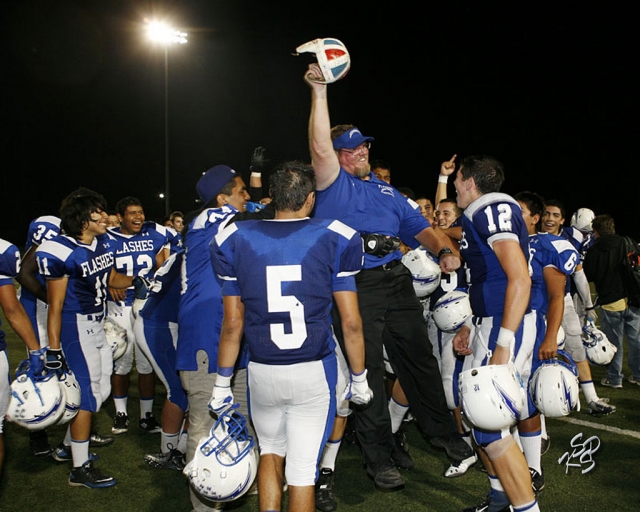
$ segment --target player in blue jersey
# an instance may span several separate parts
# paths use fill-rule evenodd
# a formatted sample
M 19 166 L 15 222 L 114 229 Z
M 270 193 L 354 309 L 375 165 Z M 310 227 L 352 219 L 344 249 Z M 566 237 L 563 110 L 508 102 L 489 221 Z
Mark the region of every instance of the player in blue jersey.
M 197 182 L 196 190 L 203 204 L 202 210 L 187 215 L 188 228 L 183 235 L 185 253 L 182 269 L 182 288 L 178 316 L 178 340 L 176 352 L 176 366 L 189 401 L 189 421 L 186 460 L 187 464 L 193 459 L 196 447 L 201 437 L 208 435 L 215 420 L 207 407 L 216 378 L 219 335 L 223 317 L 221 289 L 222 282 L 215 276 L 211 263 L 209 244 L 215 234 L 230 222 L 251 218 L 273 218 L 273 208 L 268 207 L 254 213 L 247 212 L 245 207 L 250 198 L 243 179 L 236 171 L 225 165 L 217 165 L 208 170 Z M 234 381 L 234 394 L 241 405 L 240 412 L 248 416 L 246 393 L 240 389 L 246 387 L 245 368 L 237 372 Z M 214 509 L 216 504 L 199 495 L 194 489 L 190 488 L 191 503 L 195 511 L 204 511 Z
M 34 218 L 29 225 L 27 238 L 19 272 L 16 279 L 21 286 L 19 298 L 28 315 L 41 347 L 48 347 L 47 326 L 47 309 L 46 286 L 44 278 L 39 274 L 35 258 L 35 252 L 38 246 L 45 240 L 51 239 L 60 233 L 60 219 L 52 214 Z M 53 451 L 49 443 L 47 430 L 29 431 L 30 448 L 35 456 L 48 456 Z
M 316 173 L 317 184 L 316 217 L 339 220 L 357 230 L 365 240 L 365 258 L 363 270 L 356 277 L 359 305 L 363 320 L 368 378 L 374 393 L 372 403 L 367 409 L 355 411 L 356 432 L 362 449 L 367 472 L 379 489 L 393 490 L 404 487 L 404 480 L 392 462 L 391 455 L 394 446 L 384 381 L 383 333 L 386 328 L 391 335 L 385 347 L 394 371 L 402 386 L 418 424 L 434 445 L 445 448 L 453 459 L 465 459 L 473 452 L 459 436 L 454 420 L 447 407 L 437 362 L 431 351 L 421 306 L 414 292 L 410 271 L 401 264 L 400 240 L 413 249 L 421 244 L 440 257 L 441 266 L 445 272 L 456 270 L 461 262 L 447 245 L 447 237 L 436 231 L 420 213 L 418 204 L 404 197 L 390 185 L 377 179 L 370 171 L 369 152 L 372 137 L 366 137 L 353 125 L 341 125 L 331 129 L 326 84 L 316 82 L 323 78 L 319 66 L 312 62 L 305 73 L 305 81 L 311 89 L 311 110 L 309 122 L 309 140 L 312 164 Z
M 44 367 L 44 356 L 46 351 L 41 347 L 29 317 L 17 296 L 14 281 L 20 271 L 20 251 L 16 246 L 5 240 L 0 239 L 0 305 L 7 320 L 15 332 L 24 342 L 29 352 L 30 370 L 35 375 L 39 374 Z M 3 460 L 5 452 L 3 430 L 5 414 L 10 400 L 10 372 L 5 334 L 0 328 L 0 477 L 2 473 Z
M 107 287 L 126 288 L 132 284 L 132 278 L 114 272 L 115 239 L 107 234 L 106 202 L 102 196 L 90 190 L 81 188 L 73 192 L 63 200 L 60 210 L 62 234 L 42 243 L 36 250 L 36 259 L 39 270 L 47 282 L 49 348 L 47 352 L 47 367 L 51 370 L 59 370 L 67 364 L 75 376 L 81 391 L 80 410 L 70 422 L 65 439 L 56 451 L 56 460 L 72 460 L 73 465 L 69 480 L 69 485 L 95 488 L 110 487 L 116 484 L 115 478 L 103 474 L 93 466 L 94 456 L 89 454 L 89 445 L 92 414 L 98 411 L 111 392 L 110 379 L 113 365 L 111 349 L 107 343 L 103 327 Z
M 138 350 L 133 329 L 131 311 L 134 299 L 134 289 L 123 291 L 109 290 L 107 306 L 108 317 L 112 319 L 126 330 L 129 343 L 125 354 L 114 362 L 113 389 L 113 397 L 116 413 L 113 421 L 112 434 L 122 434 L 128 432 L 129 418 L 127 409 L 130 378 L 135 353 L 136 369 L 138 373 L 138 385 L 140 396 L 140 418 L 139 425 L 142 430 L 149 433 L 159 433 L 161 428 L 153 414 L 156 376 L 151 364 L 144 353 Z M 115 260 L 116 270 L 129 276 L 151 277 L 156 269 L 160 267 L 170 254 L 170 246 L 181 243 L 176 232 L 151 221 L 146 221 L 143 207 L 139 199 L 129 196 L 119 200 L 115 207 L 120 223 L 119 227 L 112 228 L 108 231 L 117 241 Z
M 188 405 L 188 401 L 176 368 L 176 352 L 178 329 L 178 310 L 181 287 L 180 275 L 184 254 L 183 248 L 169 257 L 155 273 L 148 295 L 141 310 L 137 314 L 134 325 L 134 331 L 138 348 L 146 355 L 158 377 L 164 385 L 167 392 L 167 396 L 162 411 L 161 449 L 159 453 L 146 455 L 143 460 L 154 467 L 180 470 L 184 469 L 184 454 L 186 450 L 186 437 L 181 435 Z M 134 312 L 137 305 L 134 301 Z
M 338 221 L 309 218 L 315 199 L 315 179 L 312 167 L 298 162 L 286 163 L 271 176 L 270 193 L 276 212 L 275 220 L 249 221 L 233 224 L 217 235 L 212 243 L 212 261 L 217 274 L 223 278 L 224 315 L 218 358 L 218 375 L 211 403 L 213 411 L 220 411 L 234 402 L 230 384 L 244 329 L 250 356 L 248 368 L 251 412 L 260 447 L 260 461 L 258 477 L 260 510 L 281 510 L 283 474 L 289 486 L 289 509 L 304 512 L 315 511 L 314 485 L 317 475 L 317 465 L 335 417 L 337 368 L 330 313 L 333 298 L 340 313 L 352 378 L 348 388 L 354 402 L 364 405 L 371 399 L 364 364 L 364 341 L 353 276 L 361 270 L 363 258 L 362 242 L 358 232 Z
M 499 192 L 504 180 L 504 172 L 501 163 L 489 156 L 463 158 L 455 180 L 458 206 L 464 209 L 460 250 L 466 266 L 474 322 L 463 325 L 454 338 L 453 343 L 455 352 L 473 357 L 472 367 L 508 364 L 514 360 L 517 368 L 522 368 L 531 357 L 537 335 L 536 316 L 529 307 L 531 284 L 528 266 L 529 249 L 528 234 L 519 205 L 512 197 Z M 489 502 L 466 510 L 508 510 L 510 502 L 515 511 L 539 511 L 527 462 L 520 448 L 513 438 L 508 428 L 501 431 L 489 431 L 473 428 L 473 436 L 480 448 L 479 453 L 489 474 L 491 486 Z
M 521 373 L 525 385 L 542 360 L 555 358 L 557 354 L 557 340 L 563 317 L 566 282 L 573 273 L 580 260 L 578 252 L 565 238 L 546 233 L 539 233 L 542 215 L 545 211 L 545 203 L 541 196 L 533 192 L 523 191 L 514 196 L 522 209 L 522 213 L 529 235 L 530 260 L 532 284 L 531 291 L 531 309 L 540 317 L 539 322 L 544 322 L 546 328 L 543 337 L 539 337 L 534 348 L 530 372 Z M 518 423 L 520 442 L 530 468 L 535 493 L 542 490 L 545 486 L 541 463 L 543 433 L 542 414 L 533 414 L 528 418 Z M 533 404 L 529 403 L 530 413 L 533 409 Z
M 580 262 L 576 267 L 571 280 L 567 280 L 564 299 L 565 305 L 562 325 L 565 333 L 565 349 L 575 362 L 578 369 L 580 386 L 588 405 L 589 414 L 605 415 L 615 412 L 616 408 L 605 399 L 599 398 L 593 382 L 590 366 L 582 340 L 582 325 L 576 311 L 571 292 L 572 281 L 585 306 L 586 319 L 595 321 L 597 317 L 591 296 L 589 284 Z M 583 241 L 583 235 L 578 229 L 564 226 L 566 211 L 561 201 L 555 199 L 547 200 L 541 226 L 543 231 L 566 238 L 579 252 Z

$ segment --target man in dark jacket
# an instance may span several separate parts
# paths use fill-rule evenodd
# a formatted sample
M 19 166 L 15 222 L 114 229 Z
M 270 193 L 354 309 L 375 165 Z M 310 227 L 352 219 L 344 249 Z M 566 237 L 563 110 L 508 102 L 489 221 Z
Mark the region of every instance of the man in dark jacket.
M 627 380 L 632 384 L 640 386 L 640 308 L 632 306 L 628 303 L 628 295 L 625 287 L 622 266 L 623 259 L 626 255 L 625 242 L 623 237 L 616 234 L 614 220 L 610 215 L 605 214 L 596 216 L 592 224 L 595 240 L 594 245 L 587 251 L 583 266 L 588 280 L 594 283 L 598 297 L 597 301 L 601 308 L 601 329 L 610 341 L 617 347 L 617 351 L 607 369 L 607 376 L 601 381 L 602 385 L 614 388 L 622 388 L 623 336 L 626 336 L 629 353 L 628 363 L 631 374 Z

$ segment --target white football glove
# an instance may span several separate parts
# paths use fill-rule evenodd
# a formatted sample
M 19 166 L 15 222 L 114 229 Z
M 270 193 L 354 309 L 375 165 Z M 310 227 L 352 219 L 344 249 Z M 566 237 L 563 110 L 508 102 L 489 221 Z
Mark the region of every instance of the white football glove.
M 214 386 L 213 393 L 208 405 L 211 411 L 212 411 L 217 415 L 234 406 L 234 397 L 231 388 L 231 376 L 225 377 L 218 375 L 216 378 L 216 382 Z
M 591 322 L 595 323 L 598 317 L 596 312 L 595 309 L 590 309 L 586 310 L 586 319 Z
M 369 403 L 373 397 L 373 393 L 368 384 L 367 377 L 367 370 L 365 369 L 362 373 L 358 375 L 351 373 L 351 380 L 347 385 L 341 397 L 341 400 L 348 400 L 358 405 L 365 405 Z

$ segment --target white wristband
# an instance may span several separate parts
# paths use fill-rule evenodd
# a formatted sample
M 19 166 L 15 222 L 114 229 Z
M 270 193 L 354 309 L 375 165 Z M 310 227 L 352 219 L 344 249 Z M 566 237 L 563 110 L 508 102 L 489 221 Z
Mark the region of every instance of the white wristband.
M 250 178 L 261 178 L 261 172 L 251 172 Z
M 229 387 L 231 386 L 231 382 L 232 376 L 223 376 L 218 374 L 216 377 L 215 384 L 216 387 Z
M 441 183 L 447 184 L 448 182 L 448 176 L 444 175 L 439 175 L 438 182 Z
M 515 338 L 515 332 L 511 330 L 501 327 L 497 338 L 496 343 L 498 346 L 506 348 L 510 347 Z

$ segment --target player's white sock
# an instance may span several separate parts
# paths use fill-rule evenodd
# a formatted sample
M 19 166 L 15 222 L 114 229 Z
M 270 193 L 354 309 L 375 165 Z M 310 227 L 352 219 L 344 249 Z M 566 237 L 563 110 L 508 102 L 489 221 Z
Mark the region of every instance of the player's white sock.
M 114 397 L 114 403 L 116 411 L 116 413 L 122 413 L 127 414 L 127 406 L 128 396 L 123 396 L 125 397 L 117 397 L 119 398 Z
M 580 381 L 580 387 L 585 397 L 587 403 L 599 400 L 593 381 L 589 380 L 590 381 Z
M 396 433 L 400 427 L 405 416 L 409 408 L 409 405 L 404 405 L 399 403 L 392 397 L 389 401 L 389 411 L 391 419 L 392 432 Z
M 342 439 L 337 440 L 328 440 L 325 447 L 320 464 L 320 468 L 327 468 L 335 471 L 335 463 Z
M 73 462 L 73 467 L 80 467 L 89 460 L 89 439 L 82 441 L 76 441 L 72 439 L 71 442 L 71 447 Z
M 537 432 L 520 433 L 520 439 L 523 450 L 528 466 L 541 473 L 542 472 L 541 465 L 541 431 L 535 431 Z
M 147 413 L 152 413 L 153 411 L 154 400 L 153 398 L 149 399 L 142 399 L 141 397 L 140 402 L 140 415 L 141 419 L 145 419 L 147 415 Z
M 161 450 L 163 454 L 167 454 L 173 449 L 179 449 L 178 447 L 179 443 L 180 433 L 166 433 L 163 429 L 161 432 Z

